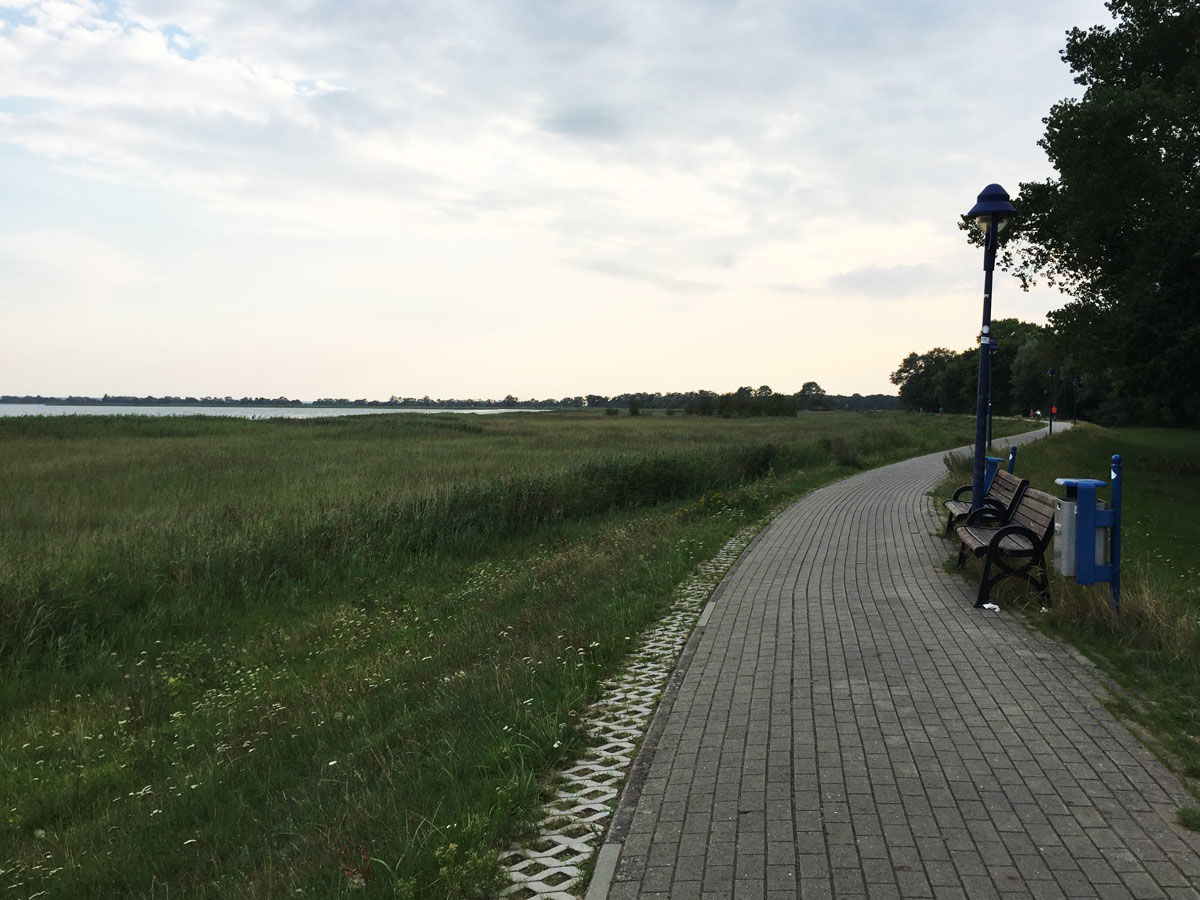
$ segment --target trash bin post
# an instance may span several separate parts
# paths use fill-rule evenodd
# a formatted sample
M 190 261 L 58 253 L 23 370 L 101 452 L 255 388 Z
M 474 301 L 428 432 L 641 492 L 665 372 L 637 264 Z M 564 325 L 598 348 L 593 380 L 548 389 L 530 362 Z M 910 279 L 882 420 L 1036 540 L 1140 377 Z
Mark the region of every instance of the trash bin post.
M 1111 461 L 1111 491 L 1112 519 L 1111 542 L 1112 571 L 1110 580 L 1111 592 L 1111 607 L 1114 613 L 1120 613 L 1120 578 L 1121 534 L 1122 460 L 1121 454 L 1114 454 Z

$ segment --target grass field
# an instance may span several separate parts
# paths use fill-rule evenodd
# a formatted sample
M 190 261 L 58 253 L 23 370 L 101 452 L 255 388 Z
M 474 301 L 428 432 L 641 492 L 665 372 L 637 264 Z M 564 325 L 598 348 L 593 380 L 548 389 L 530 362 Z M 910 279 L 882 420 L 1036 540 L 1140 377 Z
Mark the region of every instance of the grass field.
M 153 896 L 250 897 L 343 895 L 447 897 L 484 895 L 495 885 L 497 848 L 523 831 L 552 772 L 581 748 L 575 717 L 696 565 L 774 505 L 859 468 L 970 442 L 974 425 L 968 417 L 833 413 L 757 421 L 585 414 L 397 416 L 312 420 L 104 417 L 0 419 L 0 794 L 6 814 L 0 834 L 0 884 L 6 897 Z
M 1083 423 L 1051 441 L 1038 441 L 1019 450 L 1017 472 L 1034 486 L 1057 496 L 1063 491 L 1053 483 L 1056 477 L 1083 477 L 1108 481 L 1111 456 L 1120 453 L 1123 463 L 1122 584 L 1120 615 L 1113 615 L 1109 608 L 1111 594 L 1107 583 L 1083 588 L 1070 579 L 1052 576 L 1050 605 L 1019 585 L 993 592 L 1000 602 L 1019 605 L 1036 626 L 1077 646 L 1120 686 L 1109 702 L 1114 713 L 1129 722 L 1141 739 L 1200 796 L 1200 520 L 1200 432 L 1158 429 L 1105 429 Z M 969 463 L 960 461 L 946 485 L 970 481 Z M 1200 809 L 1192 807 L 1180 817 L 1190 828 L 1200 827 Z

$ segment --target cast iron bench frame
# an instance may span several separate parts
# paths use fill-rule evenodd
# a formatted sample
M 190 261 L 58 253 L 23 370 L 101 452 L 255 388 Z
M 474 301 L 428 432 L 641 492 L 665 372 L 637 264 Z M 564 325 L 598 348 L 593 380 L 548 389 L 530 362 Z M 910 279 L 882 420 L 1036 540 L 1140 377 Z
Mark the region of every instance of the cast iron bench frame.
M 1055 497 L 1033 488 L 1026 488 L 1006 524 L 988 525 L 988 517 L 995 515 L 994 509 L 984 507 L 969 514 L 965 521 L 954 528 L 961 545 L 956 566 L 963 566 L 967 553 L 986 559 L 975 608 L 981 607 L 986 603 L 992 587 L 1006 577 L 1019 577 L 1034 586 L 1045 600 L 1049 598 L 1049 586 L 1046 568 L 1045 555 L 1054 531 Z

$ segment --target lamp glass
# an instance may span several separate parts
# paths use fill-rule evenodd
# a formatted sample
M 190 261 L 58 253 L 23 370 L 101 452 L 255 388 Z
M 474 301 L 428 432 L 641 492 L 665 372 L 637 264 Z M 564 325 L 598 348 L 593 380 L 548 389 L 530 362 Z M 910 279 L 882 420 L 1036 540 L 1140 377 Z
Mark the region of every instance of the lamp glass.
M 975 218 L 975 222 L 977 229 L 986 235 L 992 218 L 992 214 L 985 214 Z M 997 232 L 1003 231 L 1007 227 L 1009 216 L 1002 214 L 997 217 Z

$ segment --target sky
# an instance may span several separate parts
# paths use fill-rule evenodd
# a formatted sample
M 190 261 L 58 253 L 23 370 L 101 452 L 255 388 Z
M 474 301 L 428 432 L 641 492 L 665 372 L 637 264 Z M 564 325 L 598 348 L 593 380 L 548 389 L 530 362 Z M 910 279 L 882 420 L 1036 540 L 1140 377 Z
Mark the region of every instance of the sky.
M 768 386 L 783 393 L 815 380 L 829 393 L 895 393 L 888 377 L 909 352 L 974 346 L 982 313 L 982 251 L 967 244 L 957 221 L 993 181 L 1016 194 L 1019 184 L 1054 176 L 1038 144 L 1051 105 L 1080 91 L 1059 55 L 1068 29 L 1112 22 L 1100 0 L 1015 0 L 999 5 L 946 0 L 136 0 L 0 0 L 0 394 L 321 397 L 543 398 Z M 1015 279 L 997 272 L 992 315 L 1039 322 L 1065 298 L 1045 288 L 1022 294 Z

